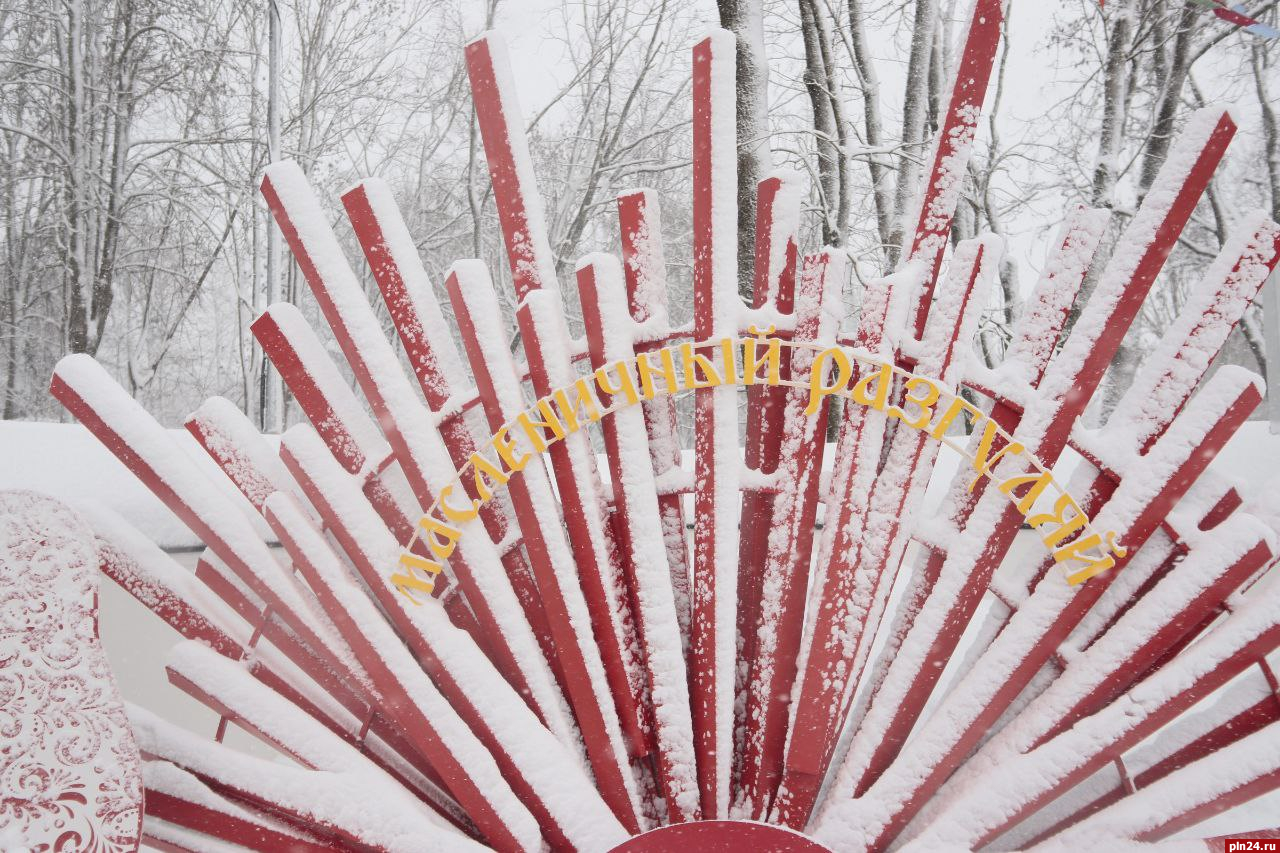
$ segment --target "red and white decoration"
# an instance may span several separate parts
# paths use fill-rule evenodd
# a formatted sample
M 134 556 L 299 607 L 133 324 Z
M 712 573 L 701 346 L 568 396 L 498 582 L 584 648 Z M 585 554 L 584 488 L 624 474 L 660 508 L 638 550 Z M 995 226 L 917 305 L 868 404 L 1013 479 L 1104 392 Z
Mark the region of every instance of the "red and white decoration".
M 124 851 L 136 849 L 141 835 L 143 789 L 139 755 L 105 653 L 99 642 L 97 621 L 98 553 L 93 532 L 76 514 L 50 498 L 27 492 L 0 492 L 0 849 L 44 851 Z
M 286 431 L 277 453 L 232 404 L 212 398 L 186 424 L 284 546 L 277 554 L 144 411 L 87 355 L 59 363 L 51 392 L 208 545 L 194 577 L 108 510 L 87 512 L 102 570 L 188 638 L 169 657 L 171 682 L 293 760 L 268 762 L 191 734 L 138 708 L 129 712 L 145 760 L 146 838 L 168 849 L 584 850 L 777 849 L 1102 848 L 1164 838 L 1280 785 L 1280 694 L 1269 658 L 1280 645 L 1280 576 L 1270 570 L 1280 528 L 1280 487 L 1243 495 L 1210 462 L 1262 399 L 1261 380 L 1238 367 L 1209 367 L 1280 256 L 1280 227 L 1258 214 L 1229 240 L 1104 427 L 1086 430 L 1079 420 L 1236 130 L 1229 110 L 1208 106 L 1192 118 L 1104 266 L 1093 267 L 1107 212 L 1071 210 L 1001 366 L 985 369 L 970 344 L 1004 246 L 992 235 L 951 246 L 950 231 L 999 36 L 1000 2 L 977 0 L 951 96 L 896 272 L 865 283 L 855 323 L 840 291 L 845 259 L 833 250 L 797 257 L 801 176 L 781 172 L 760 183 L 754 306 L 737 298 L 733 36 L 717 30 L 693 48 L 693 324 L 669 323 L 657 197 L 641 189 L 618 197 L 622 258 L 588 256 L 571 282 L 559 282 L 503 45 L 487 34 L 466 46 L 466 60 L 516 293 L 517 358 L 485 265 L 460 260 L 443 283 L 457 324 L 452 330 L 387 186 L 366 180 L 341 199 L 412 370 L 405 372 L 303 171 L 289 162 L 269 166 L 261 188 L 365 400 L 359 401 L 305 317 L 292 305 L 272 305 L 252 327 L 310 422 Z M 602 458 L 579 431 L 532 460 L 464 531 L 431 600 L 415 606 L 387 581 L 416 523 L 486 439 L 540 398 L 603 365 L 676 343 L 739 337 L 770 326 L 793 340 L 855 348 L 989 400 L 989 418 L 1047 466 L 1078 454 L 1069 489 L 1100 529 L 1117 532 L 1126 552 L 1115 569 L 1072 587 L 1047 555 L 1013 548 L 1025 513 L 985 479 L 960 470 L 937 511 L 922 512 L 939 443 L 870 407 L 846 406 L 833 445 L 824 444 L 827 412 L 806 416 L 804 395 L 784 387 L 751 387 L 743 427 L 735 386 L 698 389 L 692 466 L 682 467 L 671 398 L 658 397 L 601 421 Z M 571 338 L 559 288 L 577 284 L 587 335 Z M 1097 282 L 1067 336 L 1065 322 L 1086 276 Z M 813 352 L 799 349 L 783 370 L 805 376 Z

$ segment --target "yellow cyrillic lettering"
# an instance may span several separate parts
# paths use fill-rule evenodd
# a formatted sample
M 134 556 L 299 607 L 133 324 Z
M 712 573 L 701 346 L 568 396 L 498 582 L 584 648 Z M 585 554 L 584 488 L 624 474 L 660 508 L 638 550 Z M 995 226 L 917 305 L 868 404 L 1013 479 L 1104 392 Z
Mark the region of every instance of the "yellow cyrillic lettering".
M 904 409 L 897 406 L 890 406 L 887 413 L 889 417 L 899 418 L 906 425 L 916 429 L 922 430 L 926 428 L 933 416 L 933 406 L 938 400 L 941 390 L 933 381 L 924 377 L 914 376 L 906 382 L 904 404 L 913 404 L 920 408 L 920 416 L 913 418 L 908 418 Z M 920 388 L 924 389 L 923 397 L 912 397 L 912 392 Z
M 809 383 L 809 399 L 804 414 L 811 415 L 817 412 L 822 400 L 826 396 L 838 393 L 846 388 L 852 376 L 852 365 L 848 356 L 838 347 L 831 347 L 819 352 L 811 365 Z M 833 363 L 835 370 L 832 382 L 827 385 L 824 380 L 831 368 L 827 364 L 828 359 Z

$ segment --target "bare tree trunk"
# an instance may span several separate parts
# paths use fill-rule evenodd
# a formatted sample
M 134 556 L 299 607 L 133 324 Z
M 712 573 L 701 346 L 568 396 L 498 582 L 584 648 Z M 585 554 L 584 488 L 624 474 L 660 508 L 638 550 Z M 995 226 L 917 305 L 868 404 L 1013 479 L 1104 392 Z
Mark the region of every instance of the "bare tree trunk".
M 1104 105 L 1100 132 L 1098 157 L 1094 172 L 1091 206 L 1109 206 L 1117 175 L 1117 163 L 1126 117 L 1129 83 L 1128 79 L 1129 45 L 1133 24 L 1130 9 L 1123 5 L 1115 14 L 1108 42 L 1103 84 Z
M 737 179 L 738 185 L 738 285 L 740 295 L 749 302 L 752 296 L 754 261 L 754 237 L 756 222 L 756 189 L 758 183 L 771 167 L 767 110 L 767 67 L 764 48 L 762 0 L 717 0 L 721 25 L 735 34 L 737 43 L 736 60 Z
M 937 0 L 916 0 L 911 51 L 909 56 L 905 86 L 902 141 L 903 148 L 899 165 L 894 210 L 894 229 L 890 242 L 891 266 L 896 265 L 901 251 L 906 225 L 904 218 L 914 199 L 918 181 L 919 165 L 925 139 L 924 125 L 928 107 L 929 74 L 934 43 L 934 31 L 937 21 Z
M 863 0 L 848 0 L 849 26 L 854 67 L 862 89 L 864 134 L 866 145 L 874 150 L 883 144 L 883 130 L 879 102 L 880 84 L 866 40 Z M 879 240 L 887 252 L 892 239 L 893 219 L 890 180 L 891 170 L 886 167 L 879 154 L 872 154 L 867 159 L 870 174 Z
M 823 32 L 820 25 L 819 12 L 813 0 L 800 0 L 799 5 L 805 56 L 804 82 L 812 110 L 818 169 L 818 187 L 823 214 L 822 221 L 822 238 L 824 245 L 839 245 L 844 235 L 838 223 L 838 211 L 841 204 L 841 163 L 843 155 L 837 140 L 837 119 L 834 113 L 826 64 L 823 60 Z
M 1138 188 L 1139 201 L 1144 198 L 1167 156 L 1174 132 L 1174 123 L 1182 98 L 1182 92 L 1188 73 L 1190 52 L 1197 12 L 1189 5 L 1182 8 L 1170 55 L 1161 50 L 1152 57 L 1156 63 L 1153 76 L 1163 82 L 1151 133 L 1146 141 Z M 1110 369 L 1103 400 L 1103 414 L 1107 417 L 1132 382 L 1143 355 L 1132 332 L 1124 337 Z M 1153 13 L 1159 16 L 1163 10 L 1157 10 Z M 1218 238 L 1221 245 L 1224 234 Z
M 1150 187 L 1167 156 L 1174 132 L 1174 124 L 1190 65 L 1189 60 L 1198 12 L 1190 5 L 1186 5 L 1181 13 L 1171 55 L 1165 66 L 1166 75 L 1153 127 L 1145 149 L 1139 188 L 1139 199 L 1143 198 Z

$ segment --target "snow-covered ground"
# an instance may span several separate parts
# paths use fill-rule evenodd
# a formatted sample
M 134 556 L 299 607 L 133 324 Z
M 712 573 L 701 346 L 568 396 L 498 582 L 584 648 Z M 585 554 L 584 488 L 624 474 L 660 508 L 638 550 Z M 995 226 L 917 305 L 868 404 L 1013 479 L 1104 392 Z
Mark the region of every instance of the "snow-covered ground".
M 194 568 L 201 546 L 199 540 L 81 425 L 0 421 L 0 490 L 28 489 L 52 495 L 73 506 L 89 500 L 106 504 L 170 552 L 186 567 Z M 125 697 L 196 733 L 212 737 L 218 723 L 216 714 L 167 683 L 164 666 L 170 648 L 182 638 L 110 581 L 101 585 L 100 634 Z M 1212 464 L 1219 473 L 1233 478 L 1249 493 L 1280 472 L 1280 435 L 1272 435 L 1266 422 L 1248 422 Z M 1273 793 L 1183 833 L 1190 838 L 1274 826 L 1280 813 L 1280 793 Z M 211 487 L 223 490 L 243 507 L 265 540 L 271 536 L 262 522 L 185 430 L 170 430 L 176 442 L 210 475 Z M 957 466 L 959 456 L 944 448 L 931 484 L 928 502 L 936 506 Z M 230 726 L 226 742 L 261 755 L 276 755 L 252 737 Z

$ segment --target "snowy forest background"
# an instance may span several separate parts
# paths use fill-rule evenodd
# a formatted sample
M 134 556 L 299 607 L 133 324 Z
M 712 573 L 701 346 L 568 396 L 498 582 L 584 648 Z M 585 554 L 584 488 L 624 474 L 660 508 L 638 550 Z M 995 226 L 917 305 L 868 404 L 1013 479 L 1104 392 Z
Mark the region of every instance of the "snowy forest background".
M 674 321 L 684 322 L 690 308 L 689 48 L 709 23 L 721 23 L 739 34 L 739 124 L 742 224 L 741 280 L 749 290 L 754 184 L 772 168 L 788 165 L 810 176 L 801 247 L 846 246 L 864 279 L 893 267 L 903 212 L 945 101 L 965 0 L 278 0 L 282 52 L 279 81 L 282 156 L 300 161 L 337 220 L 337 195 L 361 176 L 390 180 L 435 283 L 457 258 L 482 257 L 512 293 L 462 61 L 462 44 L 494 26 L 509 40 L 560 273 L 588 250 L 616 250 L 615 194 L 642 185 L 661 197 Z M 161 421 L 174 426 L 208 395 L 226 395 L 272 432 L 302 417 L 269 378 L 248 326 L 274 294 L 318 313 L 291 260 L 268 270 L 268 216 L 256 188 L 268 156 L 268 0 L 16 0 L 0 9 L 0 243 L 0 366 L 3 419 L 67 420 L 46 390 L 54 361 L 67 352 L 93 353 Z M 1160 0 L 1011 0 L 996 71 L 957 223 L 958 239 L 987 229 L 1008 237 L 1011 249 L 979 334 L 979 352 L 995 364 L 1063 211 L 1076 202 L 1111 207 L 1113 236 L 1135 211 L 1187 114 L 1206 101 L 1235 101 L 1240 130 L 1108 377 L 1113 400 L 1145 346 L 1162 331 L 1239 216 L 1259 206 L 1280 221 L 1280 42 L 1244 33 L 1191 2 Z M 1261 310 L 1254 306 L 1223 357 L 1264 373 Z M 1276 1 L 1249 3 L 1250 14 L 1274 24 Z

